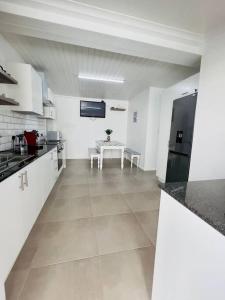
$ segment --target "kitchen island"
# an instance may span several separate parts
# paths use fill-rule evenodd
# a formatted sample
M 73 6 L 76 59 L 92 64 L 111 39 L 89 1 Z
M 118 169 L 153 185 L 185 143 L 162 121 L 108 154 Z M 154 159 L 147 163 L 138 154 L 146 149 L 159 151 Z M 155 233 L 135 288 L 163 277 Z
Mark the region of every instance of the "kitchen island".
M 162 189 L 159 218 L 153 285 L 152 300 L 208 300 L 215 299 L 220 300 L 225 299 L 225 191 L 225 180 L 214 180 L 208 181 L 182 183 L 172 183 L 164 185 Z

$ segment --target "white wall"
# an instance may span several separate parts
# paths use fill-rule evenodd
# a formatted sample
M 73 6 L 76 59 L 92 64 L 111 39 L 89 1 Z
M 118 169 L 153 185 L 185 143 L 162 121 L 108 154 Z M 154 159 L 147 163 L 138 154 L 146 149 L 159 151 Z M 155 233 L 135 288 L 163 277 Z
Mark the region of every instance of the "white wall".
M 127 147 L 132 149 L 141 153 L 140 167 L 145 171 L 150 170 L 155 170 L 156 162 L 156 158 L 158 139 L 159 115 L 161 102 L 160 97 L 162 89 L 150 87 L 146 89 L 134 97 L 129 101 L 128 125 L 127 136 Z M 137 111 L 137 121 L 135 124 L 133 121 L 133 113 Z
M 149 88 L 146 89 L 134 97 L 129 101 L 128 123 L 127 132 L 127 147 L 132 149 L 140 153 L 141 153 L 140 166 L 143 169 L 145 169 L 145 157 L 146 141 L 148 121 L 149 98 Z M 133 121 L 133 113 L 137 111 L 137 121 L 135 124 Z
M 162 93 L 164 89 L 156 88 L 151 87 L 150 89 L 149 102 L 148 117 L 147 134 L 146 139 L 145 160 L 145 170 L 156 170 L 157 160 L 158 147 L 159 129 L 160 119 L 161 103 L 161 99 Z
M 197 103 L 196 118 L 194 133 L 191 164 L 190 169 L 190 180 L 196 180 L 219 179 L 225 178 L 225 95 L 225 28 L 221 28 L 220 32 L 213 33 L 209 35 L 206 45 L 206 51 L 202 60 L 200 75 L 199 94 Z
M 166 173 L 168 154 L 168 145 L 170 134 L 171 121 L 173 101 L 178 98 L 182 97 L 182 94 L 187 92 L 190 93 L 194 92 L 195 89 L 198 89 L 199 81 L 199 73 L 184 80 L 169 88 L 164 90 L 162 94 L 161 104 L 160 121 L 159 135 L 158 146 L 157 167 L 156 174 L 160 181 L 164 182 L 166 177 Z
M 81 98 L 68 96 L 56 95 L 55 98 L 57 113 L 57 119 L 54 125 L 50 120 L 48 129 L 57 129 L 62 131 L 63 137 L 67 142 L 67 158 L 72 159 L 81 159 L 88 158 L 88 147 L 96 147 L 96 140 L 106 139 L 106 135 L 104 131 L 108 128 L 112 129 L 113 133 L 111 137 L 112 140 L 116 140 L 125 144 L 126 144 L 127 123 L 128 105 L 128 101 L 114 100 L 104 100 L 106 103 L 106 118 L 93 120 L 89 118 L 80 117 L 80 102 Z M 109 110 L 111 106 L 118 106 L 126 108 L 126 111 L 121 112 Z M 118 153 L 114 152 L 110 153 L 106 153 L 106 157 L 118 157 Z M 99 101 L 99 99 L 84 99 L 89 100 Z

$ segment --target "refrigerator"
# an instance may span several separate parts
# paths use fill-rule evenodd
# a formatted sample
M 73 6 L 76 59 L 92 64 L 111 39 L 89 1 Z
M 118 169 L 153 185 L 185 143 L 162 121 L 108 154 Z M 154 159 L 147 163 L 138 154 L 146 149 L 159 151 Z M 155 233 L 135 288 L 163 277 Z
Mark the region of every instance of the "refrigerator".
M 197 93 L 193 93 L 195 94 L 188 95 L 178 99 L 174 100 L 173 105 L 170 136 L 169 142 L 168 157 L 166 179 L 166 183 L 173 182 L 188 182 L 191 155 L 193 135 L 195 115 L 197 97 Z

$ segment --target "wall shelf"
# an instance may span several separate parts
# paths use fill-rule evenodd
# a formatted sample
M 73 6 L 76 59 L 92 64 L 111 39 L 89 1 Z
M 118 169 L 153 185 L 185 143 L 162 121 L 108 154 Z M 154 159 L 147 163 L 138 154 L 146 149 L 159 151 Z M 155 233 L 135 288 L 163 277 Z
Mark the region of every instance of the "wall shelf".
M 11 98 L 4 97 L 6 96 L 4 95 L 0 95 L 0 105 L 11 105 L 18 106 L 19 104 L 18 102 Z
M 126 108 L 118 107 L 111 107 L 110 110 L 113 111 L 126 111 Z
M 0 67 L 0 83 L 9 84 L 17 84 L 18 82 L 9 74 L 2 69 Z

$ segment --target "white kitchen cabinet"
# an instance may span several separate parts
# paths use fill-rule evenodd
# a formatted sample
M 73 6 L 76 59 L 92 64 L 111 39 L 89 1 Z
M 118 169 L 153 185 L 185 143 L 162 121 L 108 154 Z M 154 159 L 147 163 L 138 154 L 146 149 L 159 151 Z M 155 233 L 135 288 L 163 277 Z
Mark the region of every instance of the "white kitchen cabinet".
M 49 156 L 50 162 L 49 175 L 50 181 L 49 185 L 51 190 L 57 179 L 59 175 L 58 170 L 58 159 L 57 148 L 53 148 L 55 149 L 49 153 L 50 157 Z
M 43 117 L 47 119 L 54 119 L 52 120 L 56 119 L 56 108 L 52 106 L 44 106 L 43 109 Z
M 47 153 L 5 180 L 0 183 L 0 246 L 0 283 L 5 281 L 25 241 L 31 230 L 33 225 L 41 210 L 48 196 L 58 177 L 57 154 L 57 149 L 56 147 Z
M 1 193 L 0 202 L 0 263 L 1 266 L 0 271 L 0 280 L 4 282 L 10 270 L 13 265 L 16 258 L 22 247 L 26 237 L 23 227 L 23 218 L 22 220 L 23 212 L 22 214 L 23 205 L 26 200 L 23 192 L 20 187 L 21 185 L 21 178 L 22 172 L 18 172 L 2 182 L 1 181 L 0 188 L 0 195 Z
M 8 63 L 7 66 L 7 71 L 14 77 L 18 79 L 18 84 L 12 85 L 7 86 L 7 96 L 14 99 L 19 102 L 19 106 L 15 107 L 16 111 L 39 114 L 42 115 L 43 113 L 42 89 L 42 82 L 41 78 L 31 65 L 27 64 L 19 63 Z

